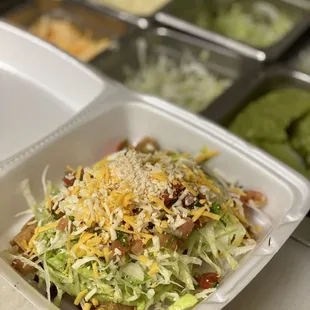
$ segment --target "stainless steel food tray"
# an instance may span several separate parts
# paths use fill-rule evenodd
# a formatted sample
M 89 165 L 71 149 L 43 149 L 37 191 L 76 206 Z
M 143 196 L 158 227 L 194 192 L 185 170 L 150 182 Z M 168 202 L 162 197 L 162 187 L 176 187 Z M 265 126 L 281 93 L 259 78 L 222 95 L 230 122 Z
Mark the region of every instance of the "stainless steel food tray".
M 221 105 L 214 103 L 210 106 L 204 115 L 212 120 L 225 126 L 249 103 L 264 94 L 272 90 L 290 87 L 295 87 L 310 90 L 310 76 L 308 76 L 299 72 L 290 70 L 284 67 L 274 66 L 260 73 L 254 78 L 249 80 L 247 84 L 240 83 L 228 94 L 224 97 L 222 99 Z
M 106 37 L 111 39 L 111 42 L 116 41 L 125 35 L 133 31 L 134 26 L 120 20 L 112 16 L 105 14 L 87 6 L 82 3 L 66 0 L 68 1 L 40 0 L 30 0 L 19 6 L 7 12 L 4 17 L 9 22 L 22 27 L 27 28 L 35 22 L 40 16 L 49 16 L 61 19 L 65 19 L 70 21 L 76 26 L 83 31 L 89 31 L 92 35 L 94 39 L 100 39 Z
M 0 14 L 2 14 L 8 10 L 21 3 L 23 1 L 21 0 L 4 0 L 0 1 Z
M 220 106 L 222 101 L 222 97 L 226 98 L 226 92 L 230 93 L 238 85 L 245 85 L 250 77 L 256 74 L 261 69 L 261 64 L 255 61 L 242 56 L 241 55 L 209 42 L 204 41 L 166 28 L 151 28 L 146 31 L 136 31 L 134 35 L 124 38 L 116 49 L 104 52 L 91 62 L 92 65 L 120 83 L 124 83 L 126 76 L 124 72 L 124 67 L 128 66 L 134 70 L 139 70 L 139 58 L 136 43 L 139 38 L 143 38 L 147 44 L 147 56 L 151 58 L 159 54 L 164 54 L 178 61 L 184 51 L 190 51 L 192 55 L 197 56 L 204 50 L 208 51 L 209 55 L 208 61 L 205 62 L 207 68 L 218 76 L 224 78 L 228 78 L 233 80 L 232 86 L 228 87 L 225 92 L 213 101 Z M 203 110 L 202 114 L 206 114 Z
M 101 4 L 97 4 L 93 2 L 86 0 L 74 0 L 72 1 L 83 3 L 87 6 L 112 16 L 116 17 L 120 19 L 138 26 L 142 28 L 146 28 L 150 23 L 153 16 L 156 12 L 149 16 L 139 16 L 123 11 L 118 10 L 106 5 Z M 168 0 L 166 5 L 172 1 L 173 0 Z M 161 8 L 160 8 L 156 11 L 158 12 Z
M 291 69 L 292 70 L 299 71 L 305 74 L 306 74 L 310 75 L 310 27 L 307 32 L 302 36 L 301 36 L 295 44 L 281 57 L 280 62 Z M 297 67 L 298 58 L 303 51 L 304 51 L 304 55 L 303 56 L 304 58 L 308 57 L 309 67 L 309 72 L 304 72 L 302 68 Z M 310 1 L 308 1 L 309 5 L 310 7 Z
M 273 66 L 266 71 L 260 73 L 256 78 L 251 80 L 246 84 L 242 85 L 242 84 L 237 85 L 230 93 L 227 93 L 221 104 L 212 104 L 204 115 L 217 123 L 227 126 L 235 117 L 242 110 L 251 102 L 270 91 L 278 89 L 284 89 L 290 87 L 305 89 L 310 91 L 310 76 L 296 71 L 293 71 L 287 68 L 278 66 Z M 308 215 L 310 217 L 310 211 Z
M 197 26 L 191 23 L 186 21 L 186 14 L 195 7 L 199 10 L 199 0 L 188 1 L 186 0 L 175 0 L 170 3 L 161 10 L 155 14 L 155 20 L 163 25 L 174 28 L 209 41 L 214 42 L 220 45 L 236 51 L 250 58 L 263 62 L 270 62 L 278 59 L 287 48 L 292 45 L 297 38 L 306 30 L 310 23 L 309 6 L 306 2 L 298 0 L 270 0 L 279 6 L 284 7 L 291 12 L 299 12 L 302 16 L 299 22 L 296 23 L 295 27 L 276 43 L 269 47 L 265 48 L 257 48 L 238 41 L 236 41 L 212 31 Z

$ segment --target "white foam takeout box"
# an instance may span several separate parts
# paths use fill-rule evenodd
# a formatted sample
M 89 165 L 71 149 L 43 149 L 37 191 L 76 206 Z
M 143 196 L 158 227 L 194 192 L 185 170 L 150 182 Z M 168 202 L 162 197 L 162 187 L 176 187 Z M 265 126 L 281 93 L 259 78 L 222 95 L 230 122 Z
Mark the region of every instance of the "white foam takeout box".
M 51 45 L 25 31 L 4 22 L 0 21 L 0 92 L 1 96 L 0 113 L 0 163 L 10 157 L 16 154 L 35 142 L 41 139 L 69 120 L 75 115 L 90 105 L 93 100 L 100 95 L 107 94 L 113 88 L 107 80 L 103 80 L 93 71 L 75 59 Z
M 283 245 L 308 211 L 310 199 L 310 190 L 308 181 L 298 174 L 253 146 L 241 140 L 220 127 L 154 97 L 138 95 L 122 89 L 107 97 L 98 97 L 96 101 L 97 108 L 84 113 L 68 125 L 64 126 L 39 143 L 0 166 L 0 192 L 2 211 L 0 222 L 0 250 L 9 247 L 9 241 L 21 228 L 28 217 L 15 217 L 16 214 L 26 209 L 27 205 L 19 187 L 20 182 L 28 177 L 34 197 L 42 198 L 41 174 L 46 165 L 50 166 L 48 179 L 59 183 L 64 173 L 64 168 L 68 163 L 72 166 L 92 164 L 108 153 L 115 151 L 116 145 L 125 137 L 135 142 L 147 135 L 156 138 L 164 148 L 181 150 L 195 154 L 206 144 L 211 150 L 218 150 L 222 153 L 209 164 L 215 168 L 220 170 L 230 179 L 237 180 L 247 188 L 259 190 L 268 196 L 268 204 L 264 209 L 264 217 L 258 212 L 253 220 L 263 228 L 259 236 L 258 247 L 241 259 L 239 268 L 229 274 L 224 278 L 216 292 L 205 302 L 199 305 L 197 309 L 212 310 L 221 309 L 233 299 L 261 270 Z M 7 261 L 0 259 L 0 274 L 13 285 L 38 309 L 57 309 L 15 272 Z M 65 301 L 61 309 L 76 309 Z

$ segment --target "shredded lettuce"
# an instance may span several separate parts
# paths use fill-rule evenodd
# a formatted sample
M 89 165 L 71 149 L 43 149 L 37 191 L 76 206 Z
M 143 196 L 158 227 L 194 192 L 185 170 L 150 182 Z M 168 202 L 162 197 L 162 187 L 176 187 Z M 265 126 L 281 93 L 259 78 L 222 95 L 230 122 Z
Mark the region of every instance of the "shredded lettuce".
M 198 301 L 198 299 L 194 296 L 191 294 L 187 294 L 183 296 L 169 307 L 168 310 L 183 310 L 194 306 Z
M 217 219 L 207 218 L 207 222 L 200 228 L 195 229 L 186 240 L 178 240 L 183 237 L 181 230 L 173 234 L 171 227 L 166 228 L 165 233 L 173 235 L 180 244 L 178 250 L 162 247 L 160 236 L 156 233 L 145 242 L 149 245 L 143 248 L 143 254 L 139 255 L 128 254 L 121 256 L 117 255 L 111 251 L 111 244 L 102 242 L 102 237 L 95 228 L 82 222 L 77 226 L 73 224 L 78 216 L 71 218 L 72 213 L 66 214 L 60 210 L 54 211 L 51 205 L 46 206 L 46 200 L 39 205 L 32 195 L 29 186 L 27 179 L 22 185 L 24 195 L 35 217 L 37 225 L 29 252 L 35 259 L 34 261 L 20 255 L 14 257 L 31 266 L 35 267 L 40 283 L 45 284 L 47 296 L 51 301 L 51 284 L 56 285 L 57 295 L 54 301 L 56 305 L 60 304 L 62 298 L 65 293 L 75 297 L 85 290 L 85 295 L 80 305 L 95 298 L 101 303 L 111 302 L 136 307 L 140 310 L 146 310 L 156 304 L 156 309 L 167 308 L 171 310 L 184 310 L 193 306 L 199 301 L 208 297 L 216 288 L 197 290 L 198 281 L 196 276 L 197 272 L 201 267 L 211 272 L 215 272 L 219 278 L 229 269 L 235 269 L 238 265 L 236 257 L 245 254 L 256 246 L 255 241 L 244 237 L 248 234 L 246 229 L 235 214 L 233 208 L 224 208 L 224 203 L 228 198 L 222 193 L 215 195 L 215 202 L 218 208 L 212 208 L 213 204 L 204 206 L 203 211 L 207 210 L 217 215 Z M 47 168 L 43 174 L 42 179 L 45 195 L 58 195 L 62 203 L 63 196 L 46 179 Z M 174 154 L 176 160 L 182 160 L 182 164 L 195 166 L 178 154 Z M 66 227 L 58 229 L 60 219 L 64 220 Z M 184 217 L 201 206 L 195 204 L 193 209 L 184 210 L 189 212 Z M 175 212 L 185 212 L 178 206 L 173 206 Z M 184 198 L 190 191 L 186 188 L 183 193 Z M 214 181 L 213 186 L 220 186 Z M 167 219 L 172 215 L 166 214 Z M 128 244 L 122 244 L 125 248 Z M 107 251 L 109 256 L 105 258 Z
M 143 281 L 144 279 L 144 271 L 143 271 L 141 266 L 137 263 L 128 263 L 123 269 L 123 273 L 128 276 L 138 279 L 139 281 Z

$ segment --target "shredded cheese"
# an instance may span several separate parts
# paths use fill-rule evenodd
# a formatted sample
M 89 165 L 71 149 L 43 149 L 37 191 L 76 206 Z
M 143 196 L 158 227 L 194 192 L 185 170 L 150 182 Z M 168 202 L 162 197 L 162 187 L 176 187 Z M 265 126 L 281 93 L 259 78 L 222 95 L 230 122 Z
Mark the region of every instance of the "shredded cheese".
M 92 306 L 92 304 L 90 303 L 85 303 L 84 307 L 83 305 L 83 310 L 91 310 Z
M 75 173 L 75 171 L 70 165 L 66 165 L 66 169 L 71 172 L 74 173 Z
M 138 235 L 148 239 L 150 239 L 154 236 L 153 235 L 139 232 L 135 231 L 132 231 L 120 228 L 121 227 L 117 227 L 116 230 L 124 232 L 130 234 Z
M 236 194 L 240 196 L 246 196 L 246 193 L 242 190 L 239 188 L 230 188 L 229 191 Z
M 205 206 L 203 207 L 202 207 L 198 209 L 191 212 L 191 213 L 193 216 L 192 221 L 195 222 L 199 219 L 199 217 L 203 215 L 206 209 L 206 206 Z
M 141 255 L 139 257 L 138 255 L 138 260 L 141 262 L 146 265 L 147 264 L 151 261 L 150 260 L 148 257 Z
M 202 215 L 206 217 L 208 217 L 215 220 L 219 221 L 221 218 L 222 217 L 218 215 L 211 212 L 205 211 Z
M 57 227 L 58 223 L 59 222 L 55 222 L 51 223 L 41 227 L 39 227 L 36 229 L 36 233 L 40 234 L 41 233 L 46 231 Z
M 79 293 L 75 299 L 74 301 L 74 305 L 76 305 L 76 306 L 80 304 L 84 297 L 87 295 L 88 291 L 87 289 L 82 290 L 84 291 L 79 292 Z
M 215 151 L 213 152 L 209 152 L 205 154 L 199 155 L 199 156 L 195 158 L 196 163 L 199 164 L 202 162 L 206 161 L 220 154 L 218 153 L 220 152 Z
M 183 181 L 181 181 L 181 183 L 192 195 L 196 196 L 198 195 L 197 191 L 194 190 L 187 182 Z
M 165 210 L 166 213 L 171 214 L 172 214 L 172 211 L 168 209 L 165 205 L 162 200 L 156 197 L 150 197 L 151 201 L 155 202 L 158 206 L 164 210 Z
M 81 176 L 82 168 L 82 166 L 78 166 L 76 175 L 76 179 L 79 180 L 80 180 Z
M 99 278 L 99 275 L 97 262 L 95 262 L 92 264 L 94 276 L 95 279 Z
M 99 306 L 99 302 L 96 298 L 92 298 L 91 301 L 94 307 L 95 307 Z
M 98 307 L 99 306 L 99 302 L 98 299 L 94 298 L 93 298 L 89 301 L 91 301 L 94 307 Z
M 152 264 L 149 270 L 148 275 L 152 276 L 153 275 L 158 273 L 159 271 L 159 267 L 157 263 L 156 262 L 152 263 Z
M 161 234 L 163 233 L 163 229 L 159 226 L 156 225 L 155 227 L 157 231 Z
M 200 179 L 201 184 L 205 185 L 211 189 L 211 191 L 213 191 L 215 193 L 220 193 L 220 189 L 213 185 L 213 181 L 211 180 L 209 180 L 205 178 L 204 179 Z
M 158 173 L 155 173 L 151 174 L 151 177 L 160 181 L 168 181 L 168 177 L 167 177 L 166 173 L 162 172 Z

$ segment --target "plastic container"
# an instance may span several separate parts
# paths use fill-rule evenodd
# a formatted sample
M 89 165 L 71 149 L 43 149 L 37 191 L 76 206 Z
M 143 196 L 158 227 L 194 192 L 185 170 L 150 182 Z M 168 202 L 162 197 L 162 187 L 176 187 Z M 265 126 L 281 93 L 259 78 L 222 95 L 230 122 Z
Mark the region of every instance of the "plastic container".
M 101 39 L 108 39 L 103 45 L 99 44 L 100 48 L 93 48 L 94 52 L 90 52 L 83 56 L 81 60 L 88 62 L 101 52 L 107 49 L 115 43 L 120 38 L 133 30 L 133 26 L 121 21 L 117 18 L 108 15 L 86 6 L 85 4 L 69 0 L 65 1 L 43 0 L 31 0 L 9 11 L 5 15 L 5 19 L 10 22 L 28 29 L 43 17 L 47 17 L 52 20 L 67 21 L 83 35 L 91 38 L 91 41 L 101 42 Z M 77 55 L 84 55 L 80 51 L 85 51 L 84 40 L 82 46 L 78 45 L 72 46 L 72 41 L 68 47 L 64 41 L 68 39 L 63 33 L 65 27 L 62 26 L 53 31 L 53 38 L 57 37 L 57 41 L 67 48 L 71 49 Z M 73 42 L 77 44 L 79 39 Z
M 155 14 L 155 20 L 165 26 L 175 28 L 179 30 L 201 38 L 218 44 L 241 53 L 243 55 L 262 62 L 269 62 L 277 60 L 298 38 L 301 34 L 305 32 L 309 25 L 309 4 L 308 4 L 301 0 L 275 0 L 269 1 L 274 5 L 294 14 L 300 14 L 300 18 L 296 22 L 292 29 L 276 42 L 269 46 L 261 48 L 257 47 L 231 39 L 225 36 L 208 29 L 202 28 L 188 21 L 188 15 L 192 12 L 192 17 L 196 17 L 195 10 L 201 10 L 202 2 L 199 0 L 188 1 L 184 0 L 177 1 L 175 0 L 170 3 L 161 10 Z M 212 10 L 212 4 L 210 0 L 208 5 L 206 4 L 205 10 Z M 256 0 L 242 1 L 244 0 L 237 0 L 240 2 L 246 2 L 245 5 L 250 2 L 260 2 Z
M 216 125 L 153 97 L 135 95 L 125 90 L 119 92 L 102 101 L 102 105 L 87 114 L 71 125 L 71 131 L 65 126 L 33 148 L 3 166 L 0 171 L 0 188 L 1 204 L 7 207 L 2 209 L 0 236 L 0 248 L 7 248 L 10 238 L 19 231 L 27 217 L 15 218 L 15 214 L 28 208 L 18 187 L 21 181 L 28 178 L 35 197 L 42 197 L 41 175 L 45 165 L 50 164 L 48 179 L 59 182 L 65 165 L 89 164 L 101 158 L 105 154 L 114 151 L 119 141 L 126 137 L 135 142 L 147 135 L 158 139 L 163 148 L 185 150 L 190 153 L 199 150 L 203 144 L 222 152 L 211 164 L 214 168 L 218 168 L 230 179 L 236 179 L 247 187 L 256 189 L 265 193 L 270 201 L 264 209 L 265 216 L 253 218 L 262 228 L 257 248 L 243 258 L 238 269 L 227 275 L 216 292 L 206 302 L 199 305 L 197 309 L 212 310 L 220 310 L 235 297 L 261 270 L 281 247 L 297 226 L 309 209 L 310 197 L 310 184 L 304 178 L 256 148 L 244 142 Z M 39 309 L 57 309 L 49 304 L 44 297 L 19 276 L 6 261 L 0 259 L 0 273 Z M 75 309 L 67 304 L 67 300 L 61 309 Z
M 84 66 L 77 61 L 50 45 L 17 28 L 0 21 L 0 42 L 5 48 L 0 48 L 0 91 L 1 95 L 0 116 L 0 163 L 38 141 L 55 130 L 89 105 L 99 94 L 106 95 L 114 88 L 107 80 L 103 80 L 92 70 Z

